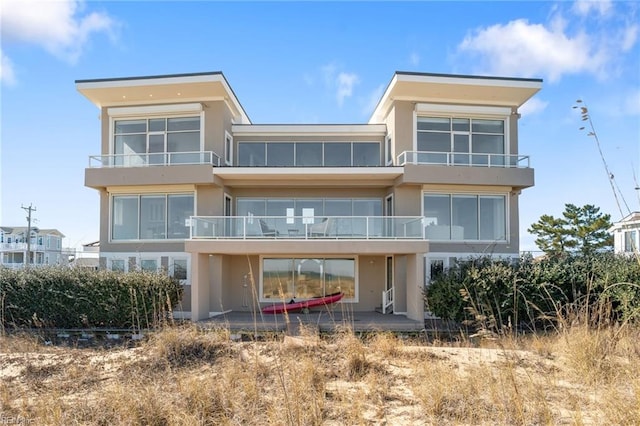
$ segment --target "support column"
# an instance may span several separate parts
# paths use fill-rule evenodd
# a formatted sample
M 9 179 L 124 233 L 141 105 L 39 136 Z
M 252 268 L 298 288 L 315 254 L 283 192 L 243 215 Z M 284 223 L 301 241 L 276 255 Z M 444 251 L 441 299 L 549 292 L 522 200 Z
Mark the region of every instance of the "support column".
M 421 253 L 407 255 L 406 272 L 406 282 L 407 318 L 417 321 L 424 321 L 424 303 L 423 298 L 424 276 L 424 255 Z
M 209 254 L 193 253 L 191 261 L 191 315 L 192 321 L 208 319 L 210 310 L 210 291 L 209 268 Z

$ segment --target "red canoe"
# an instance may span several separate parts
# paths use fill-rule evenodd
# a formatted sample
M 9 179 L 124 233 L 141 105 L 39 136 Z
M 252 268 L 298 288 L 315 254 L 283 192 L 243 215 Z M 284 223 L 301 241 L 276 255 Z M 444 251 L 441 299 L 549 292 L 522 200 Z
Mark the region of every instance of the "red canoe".
M 300 301 L 292 301 L 288 303 L 280 303 L 267 306 L 262 309 L 262 312 L 268 314 L 280 314 L 286 312 L 290 312 L 303 310 L 318 306 L 330 305 L 337 302 L 343 298 L 344 293 L 340 292 L 329 295 Z

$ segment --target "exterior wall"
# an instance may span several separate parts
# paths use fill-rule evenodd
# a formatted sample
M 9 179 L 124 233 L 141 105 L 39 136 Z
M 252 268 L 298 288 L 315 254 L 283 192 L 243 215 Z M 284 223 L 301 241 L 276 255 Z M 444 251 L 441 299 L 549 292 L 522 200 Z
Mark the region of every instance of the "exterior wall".
M 258 297 L 261 279 L 261 258 L 257 255 L 244 256 L 240 255 L 215 255 L 210 267 L 211 277 L 211 290 L 209 296 L 210 312 L 221 312 L 228 310 L 251 312 L 270 303 L 258 303 L 256 297 Z M 381 305 L 382 293 L 385 287 L 385 256 L 374 255 L 372 256 L 358 256 L 357 266 L 358 298 L 358 303 L 343 302 L 345 310 L 360 311 L 372 311 Z M 252 271 L 255 275 L 254 280 L 255 290 L 250 279 Z
M 414 150 L 414 134 L 415 130 L 414 125 L 414 103 L 406 101 L 398 101 L 394 103 L 394 108 L 391 110 L 394 115 L 395 136 L 393 142 L 395 146 L 395 153 L 396 157 L 401 153 L 405 151 L 410 151 Z

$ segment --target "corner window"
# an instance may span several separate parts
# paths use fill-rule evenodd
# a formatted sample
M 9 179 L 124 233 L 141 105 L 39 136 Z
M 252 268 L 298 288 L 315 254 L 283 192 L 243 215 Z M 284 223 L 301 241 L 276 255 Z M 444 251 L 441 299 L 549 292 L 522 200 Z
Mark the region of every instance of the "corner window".
M 419 155 L 420 162 L 437 163 L 444 163 L 482 165 L 504 165 L 505 141 L 505 121 L 500 119 L 453 118 L 447 117 L 422 117 L 417 118 L 417 151 L 425 154 Z M 451 153 L 451 157 L 442 155 L 442 153 Z
M 425 193 L 423 197 L 423 213 L 426 238 L 436 240 L 455 240 L 466 241 L 470 240 L 495 241 L 506 241 L 506 196 L 500 195 L 452 194 L 433 194 Z
M 142 239 L 149 240 L 182 239 L 189 238 L 189 228 L 187 221 L 194 212 L 194 194 L 146 194 L 144 195 L 125 195 L 113 196 L 112 201 L 111 224 L 111 240 L 135 240 Z
M 116 156 L 114 161 L 116 166 L 156 165 L 174 164 L 186 161 L 186 157 L 176 155 L 176 153 L 200 152 L 200 116 L 192 117 L 181 117 L 127 120 L 115 120 L 114 125 L 114 131 L 113 152 Z

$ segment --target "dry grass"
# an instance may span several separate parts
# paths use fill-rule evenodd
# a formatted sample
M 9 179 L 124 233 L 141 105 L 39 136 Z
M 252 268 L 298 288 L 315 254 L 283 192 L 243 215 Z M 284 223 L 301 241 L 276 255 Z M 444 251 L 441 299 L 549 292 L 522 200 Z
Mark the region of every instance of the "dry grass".
M 377 424 L 486 425 L 558 425 L 640 424 L 640 329 L 628 326 L 624 328 L 599 330 L 576 328 L 556 334 L 435 345 L 400 338 L 390 333 L 379 333 L 364 339 L 347 330 L 332 336 L 321 337 L 311 328 L 296 338 L 276 336 L 261 342 L 233 342 L 227 329 L 203 332 L 193 327 L 169 328 L 152 336 L 135 348 L 79 349 L 47 346 L 28 336 L 0 336 L 0 419 L 21 419 L 36 424 L 59 425 L 236 425 L 240 424 L 309 425 Z

